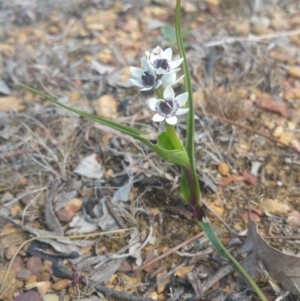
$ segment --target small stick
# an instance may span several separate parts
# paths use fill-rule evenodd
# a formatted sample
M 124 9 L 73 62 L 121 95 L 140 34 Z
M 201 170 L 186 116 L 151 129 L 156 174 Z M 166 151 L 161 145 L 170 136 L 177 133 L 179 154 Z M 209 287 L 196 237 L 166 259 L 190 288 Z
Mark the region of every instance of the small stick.
M 150 261 L 146 263 L 142 266 L 133 272 L 133 277 L 145 268 L 163 258 L 173 253 L 184 246 L 201 237 L 205 234 L 204 233 L 203 231 L 201 232 L 187 240 L 180 244 L 170 249 L 164 253 Z

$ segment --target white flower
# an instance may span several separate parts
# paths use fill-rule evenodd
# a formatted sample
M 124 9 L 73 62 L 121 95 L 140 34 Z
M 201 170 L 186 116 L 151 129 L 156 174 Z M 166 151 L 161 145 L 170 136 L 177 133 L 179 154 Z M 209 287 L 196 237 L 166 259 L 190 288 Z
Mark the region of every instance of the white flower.
M 183 75 L 176 80 L 176 73 L 168 73 L 170 74 L 166 74 L 162 75 L 161 79 L 162 83 L 162 87 L 165 88 L 169 85 L 172 86 L 174 85 L 182 79 L 183 79 L 184 75 Z
M 177 59 L 179 60 L 172 61 L 172 48 L 168 48 L 164 51 L 158 46 L 152 50 L 151 53 L 147 52 L 145 53 L 146 57 L 148 57 L 155 70 L 156 74 L 166 74 L 176 72 L 181 68 L 176 68 L 182 63 L 183 59 L 183 58 Z
M 151 110 L 157 112 L 152 119 L 153 121 L 158 122 L 165 120 L 168 124 L 173 125 L 177 124 L 177 119 L 176 115 L 182 115 L 187 113 L 189 109 L 187 108 L 179 108 L 184 106 L 187 101 L 188 97 L 188 93 L 186 92 L 175 97 L 175 94 L 171 86 L 167 86 L 164 91 L 163 96 L 164 100 L 153 98 L 149 99 L 149 106 Z
M 141 88 L 142 88 L 141 91 L 145 91 L 157 88 L 162 85 L 162 80 L 158 78 L 157 73 L 156 75 L 155 71 L 148 58 L 142 56 L 141 61 L 141 68 L 131 67 L 130 68 L 132 74 L 134 78 L 130 78 L 131 82 Z

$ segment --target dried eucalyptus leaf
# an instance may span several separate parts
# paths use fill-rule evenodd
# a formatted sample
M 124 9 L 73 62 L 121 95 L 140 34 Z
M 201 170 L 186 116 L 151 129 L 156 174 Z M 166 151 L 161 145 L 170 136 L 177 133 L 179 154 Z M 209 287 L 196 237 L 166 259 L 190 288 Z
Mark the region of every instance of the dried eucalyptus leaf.
M 258 277 L 257 272 L 259 268 L 258 261 L 262 262 L 265 268 L 269 273 L 271 277 L 279 282 L 284 289 L 290 291 L 292 294 L 300 296 L 299 286 L 300 287 L 300 257 L 285 254 L 277 250 L 268 244 L 257 231 L 257 225 L 249 218 L 248 232 L 246 241 L 240 252 L 241 254 L 249 252 L 251 253 L 247 258 L 244 263 L 245 268 L 253 278 Z
M 89 278 L 97 283 L 104 283 L 108 282 L 110 278 L 117 270 L 120 266 L 123 260 L 124 259 L 115 259 L 113 260 L 108 262 L 102 265 L 97 269 L 93 269 L 91 274 Z

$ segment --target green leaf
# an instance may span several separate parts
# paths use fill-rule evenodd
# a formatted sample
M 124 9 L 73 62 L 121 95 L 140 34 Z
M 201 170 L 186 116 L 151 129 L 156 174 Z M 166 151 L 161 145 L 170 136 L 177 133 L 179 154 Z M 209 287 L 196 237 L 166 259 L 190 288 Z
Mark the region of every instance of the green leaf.
M 161 28 L 161 32 L 165 39 L 166 39 L 171 43 L 177 42 L 176 41 L 176 35 L 175 31 L 172 26 L 167 25 L 166 26 L 162 26 Z
M 172 150 L 174 149 L 173 145 L 173 141 L 170 138 L 170 137 L 167 132 L 162 132 L 158 137 L 158 141 L 156 145 L 159 147 L 162 147 L 160 148 L 168 150 Z
M 252 278 L 236 260 L 226 249 L 214 232 L 209 222 L 203 221 L 200 222 L 198 221 L 195 222 L 199 223 L 202 229 L 203 230 L 210 241 L 214 246 L 216 248 L 220 255 L 227 259 L 236 271 L 240 273 L 242 277 L 246 280 L 262 301 L 267 301 L 267 299 L 263 293 Z
M 110 120 L 93 115 L 68 106 L 45 94 L 32 88 L 22 84 L 17 84 L 17 85 L 26 89 L 51 101 L 61 107 L 78 114 L 91 120 L 109 127 L 119 131 L 132 137 L 142 142 L 152 150 L 159 156 L 166 161 L 176 164 L 182 167 L 186 167 L 189 166 L 189 159 L 187 154 L 185 150 L 180 150 L 172 148 L 170 141 L 164 132 L 158 137 L 159 141 L 157 145 L 153 144 L 146 138 L 150 133 L 118 124 Z
M 187 180 L 187 178 L 184 172 L 182 170 L 181 174 L 180 189 L 180 193 L 182 197 L 186 202 L 190 203 L 190 188 L 189 184 Z
M 173 27 L 169 26 L 170 25 L 166 25 L 161 27 L 161 33 L 168 42 L 169 42 L 170 46 L 170 47 L 174 47 L 176 44 L 176 33 Z M 184 48 L 187 48 L 189 45 L 187 39 L 190 34 L 190 29 L 186 28 L 188 29 L 184 30 L 182 34 L 183 38 L 183 42 Z

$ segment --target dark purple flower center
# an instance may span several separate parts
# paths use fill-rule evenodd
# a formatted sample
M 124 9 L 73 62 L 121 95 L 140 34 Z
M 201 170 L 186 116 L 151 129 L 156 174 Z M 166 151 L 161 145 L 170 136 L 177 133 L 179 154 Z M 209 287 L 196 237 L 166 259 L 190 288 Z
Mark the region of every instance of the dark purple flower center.
M 174 106 L 174 104 L 173 100 L 167 100 L 164 102 L 161 101 L 159 104 L 159 108 L 162 113 L 167 116 L 168 115 L 170 114 Z
M 155 78 L 153 76 L 150 72 L 151 71 L 145 71 L 141 78 L 142 78 L 144 86 L 149 87 L 150 87 L 154 86 L 155 82 Z
M 154 66 L 156 69 L 161 68 L 166 71 L 169 71 L 170 69 L 170 67 L 167 60 L 165 59 L 159 59 L 154 62 Z

